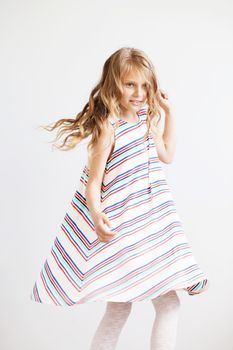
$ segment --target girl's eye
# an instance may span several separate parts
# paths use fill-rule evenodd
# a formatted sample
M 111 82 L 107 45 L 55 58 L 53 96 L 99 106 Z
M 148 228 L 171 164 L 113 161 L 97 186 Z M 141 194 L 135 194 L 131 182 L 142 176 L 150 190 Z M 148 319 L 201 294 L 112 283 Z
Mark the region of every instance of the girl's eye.
M 133 83 L 126 83 L 127 86 L 133 86 L 135 84 Z M 144 84 L 143 87 L 146 88 L 147 88 L 147 84 Z

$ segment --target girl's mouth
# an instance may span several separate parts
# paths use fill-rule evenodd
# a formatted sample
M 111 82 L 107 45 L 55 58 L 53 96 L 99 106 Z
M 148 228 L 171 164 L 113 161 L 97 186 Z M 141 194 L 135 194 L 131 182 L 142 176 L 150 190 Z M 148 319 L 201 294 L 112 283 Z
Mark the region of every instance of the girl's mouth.
M 139 105 L 143 102 L 142 101 L 134 100 L 130 100 L 131 103 L 135 105 Z

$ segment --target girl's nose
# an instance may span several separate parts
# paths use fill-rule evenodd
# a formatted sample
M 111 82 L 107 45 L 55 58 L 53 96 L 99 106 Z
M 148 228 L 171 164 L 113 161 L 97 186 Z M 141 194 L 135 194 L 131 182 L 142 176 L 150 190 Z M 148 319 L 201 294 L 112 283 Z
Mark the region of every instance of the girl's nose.
M 139 97 L 143 95 L 142 88 L 140 87 L 135 87 L 134 93 L 135 97 Z

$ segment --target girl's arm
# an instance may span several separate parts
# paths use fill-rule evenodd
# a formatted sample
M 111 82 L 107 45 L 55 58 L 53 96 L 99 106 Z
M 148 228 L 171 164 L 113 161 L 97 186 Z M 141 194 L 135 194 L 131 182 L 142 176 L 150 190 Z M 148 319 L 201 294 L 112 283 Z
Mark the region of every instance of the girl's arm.
M 86 197 L 87 205 L 94 223 L 99 221 L 99 215 L 101 212 L 100 200 L 101 188 L 104 172 L 107 160 L 112 150 L 114 143 L 114 130 L 109 121 L 106 121 L 101 130 L 102 132 L 97 142 L 88 153 L 88 160 L 89 176 L 88 181 L 86 187 Z
M 158 136 L 154 137 L 153 136 L 155 142 L 158 155 L 159 159 L 163 162 L 168 164 L 172 162 L 174 156 L 176 145 L 175 121 L 175 120 L 172 109 L 169 109 L 165 111 L 165 119 L 164 130 L 162 133 L 161 128 L 161 119 L 159 123 L 160 132 Z

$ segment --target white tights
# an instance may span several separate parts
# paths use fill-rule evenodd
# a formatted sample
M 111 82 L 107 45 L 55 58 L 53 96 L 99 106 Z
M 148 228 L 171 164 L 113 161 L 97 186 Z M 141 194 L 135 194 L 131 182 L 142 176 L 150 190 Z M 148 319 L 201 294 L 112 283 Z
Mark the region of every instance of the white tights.
M 177 291 L 172 290 L 167 293 L 156 298 L 151 300 L 156 311 L 156 316 L 154 321 L 152 330 L 151 335 L 151 350 L 174 350 L 175 348 L 177 330 L 179 315 L 180 304 L 180 300 L 176 292 Z
M 180 305 L 180 301 L 176 291 L 172 290 L 165 294 L 151 300 L 155 309 L 156 315 L 152 329 L 150 343 L 150 350 L 174 350 L 175 346 L 178 320 Z M 115 350 L 121 332 L 130 314 L 132 306 L 132 302 L 107 302 L 107 305 L 105 313 L 100 323 L 92 340 L 90 350 Z

